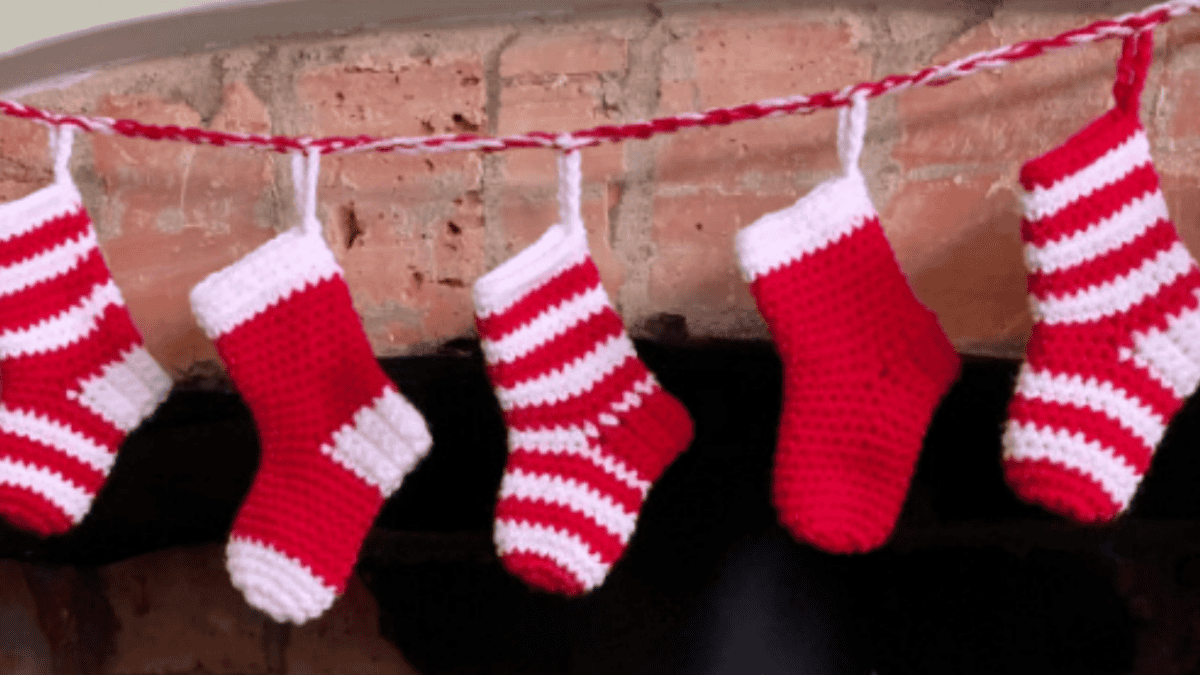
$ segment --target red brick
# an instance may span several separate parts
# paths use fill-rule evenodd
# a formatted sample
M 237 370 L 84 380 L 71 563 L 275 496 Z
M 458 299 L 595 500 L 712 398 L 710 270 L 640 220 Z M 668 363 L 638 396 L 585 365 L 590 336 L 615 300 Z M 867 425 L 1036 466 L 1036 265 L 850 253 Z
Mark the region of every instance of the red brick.
M 555 197 L 544 193 L 538 195 L 514 191 L 506 191 L 501 204 L 501 217 L 506 233 L 505 260 L 536 241 L 552 225 L 558 221 L 558 205 Z M 585 196 L 581 210 L 588 234 L 590 252 L 599 270 L 602 282 L 611 298 L 617 297 L 626 276 L 624 267 L 610 246 L 608 213 L 612 205 L 612 194 L 606 194 L 604 199 Z
M 544 77 L 548 75 L 612 73 L 623 72 L 626 67 L 626 39 L 601 30 L 559 28 L 548 32 L 525 32 L 503 51 L 500 62 L 500 75 L 504 78 L 519 76 Z
M 751 16 L 721 15 L 702 18 L 695 33 L 665 52 L 660 114 L 671 114 L 833 89 L 869 76 L 872 57 L 856 49 L 859 39 L 852 25 L 837 21 L 817 22 L 783 14 L 765 13 Z M 659 156 L 656 175 L 661 184 L 712 185 L 738 189 L 768 189 L 754 183 L 785 183 L 797 173 L 830 169 L 837 167 L 834 144 L 836 119 L 832 112 L 740 123 L 731 126 L 681 132 L 669 138 Z
M 972 76 L 941 87 L 923 87 L 898 94 L 897 111 L 901 132 L 891 154 L 905 169 L 911 170 L 938 163 L 1012 164 L 1027 161 L 1053 148 L 1112 105 L 1111 91 L 1120 41 L 1112 41 L 1070 49 Z M 1090 18 L 1079 14 L 1002 14 L 971 29 L 934 56 L 930 62 L 941 63 L 1017 41 L 1052 35 L 1085 24 Z
M 625 39 L 602 31 L 560 29 L 554 32 L 524 34 L 502 53 L 500 63 L 502 83 L 497 124 L 500 135 L 533 131 L 564 132 L 617 122 L 605 99 L 604 79 L 625 70 Z M 555 152 L 544 150 L 519 150 L 502 153 L 502 173 L 506 187 L 517 189 L 539 188 L 556 183 Z M 586 181 L 610 180 L 624 170 L 623 149 L 619 144 L 608 144 L 585 150 L 582 170 Z
M 352 204 L 345 202 L 328 221 L 335 224 L 335 250 L 346 273 L 348 283 L 373 343 L 381 353 L 398 353 L 415 342 L 436 342 L 468 333 L 473 325 L 470 286 L 485 269 L 482 209 L 477 192 L 469 191 L 459 197 L 419 209 L 396 209 L 393 204 L 374 201 L 352 201 L 359 234 L 348 249 L 341 229 Z
M 1000 346 L 1024 345 L 1031 323 L 1026 301 L 1025 272 L 1019 229 L 1019 206 L 1007 180 L 998 174 L 984 174 L 965 177 L 903 183 L 881 215 L 881 222 L 916 295 L 937 315 L 951 340 L 968 349 L 980 344 Z
M 656 197 L 654 207 L 657 250 L 650 276 L 650 300 L 657 307 L 661 304 L 663 312 L 673 308 L 689 307 L 724 312 L 736 308 L 747 311 L 754 311 L 754 303 L 739 272 L 734 242 L 736 232 L 764 214 L 784 207 L 795 201 L 796 196 L 721 195 L 708 192 L 693 194 Z
M 379 353 L 399 353 L 416 342 L 434 342 L 461 335 L 471 330 L 470 285 L 484 269 L 480 155 L 476 152 L 420 155 L 374 154 L 335 156 L 323 161 L 321 197 L 328 228 L 370 339 Z M 303 74 L 297 87 L 301 98 L 310 108 L 316 134 L 403 136 L 486 131 L 484 70 L 478 54 L 458 53 L 427 59 L 367 66 L 361 64 L 327 67 Z M 357 233 L 350 248 L 350 213 Z
M 102 233 L 107 233 L 101 246 L 151 354 L 169 371 L 184 372 L 195 361 L 217 358 L 214 349 L 196 325 L 186 296 L 192 287 L 210 273 L 225 267 L 273 235 L 258 218 L 272 182 L 270 157 L 266 153 L 237 149 L 227 149 L 92 135 L 96 171 L 107 190 L 99 212 L 93 214 Z M 160 123 L 198 125 L 198 114 L 183 104 L 166 102 L 153 97 L 107 97 L 100 104 L 102 114 Z M 269 117 L 265 107 L 243 83 L 228 86 L 223 104 L 214 119 L 213 128 L 258 132 L 270 131 Z
M 0 203 L 18 199 L 48 184 L 52 179 L 48 130 L 45 126 L 27 120 L 0 116 Z
M 1160 85 L 1155 93 L 1155 114 L 1165 123 L 1158 129 L 1166 132 L 1171 142 L 1170 150 L 1184 155 L 1188 164 L 1194 165 L 1195 148 L 1200 144 L 1200 118 L 1196 113 L 1200 98 L 1197 89 L 1200 85 L 1200 20 L 1193 16 L 1181 16 L 1159 29 L 1156 36 L 1160 41 L 1156 43 L 1163 55 L 1159 61 L 1165 66 L 1161 71 Z
M 559 88 L 540 85 L 505 85 L 501 93 L 500 134 L 522 133 L 531 131 L 564 132 L 618 122 L 603 114 L 600 85 L 595 81 L 568 82 Z M 544 149 L 522 149 L 503 152 L 502 159 L 502 176 L 507 187 L 523 189 L 556 184 L 556 152 Z M 624 171 L 624 150 L 622 145 L 610 143 L 583 149 L 581 170 L 585 181 L 592 182 L 612 180 Z
M 297 79 L 297 96 L 308 109 L 312 120 L 312 136 L 338 135 L 417 136 L 447 133 L 486 132 L 485 104 L 486 98 L 482 62 L 478 55 L 463 54 L 434 62 L 416 61 L 375 68 L 352 65 L 330 66 L 306 72 Z M 461 184 L 478 185 L 479 163 L 477 153 L 458 152 L 434 155 L 375 154 L 342 156 L 326 160 L 337 185 L 357 190 L 360 198 L 371 192 L 386 194 L 399 187 L 414 186 L 407 198 L 424 201 L 436 197 L 431 192 L 450 175 Z
M 722 194 L 713 190 L 696 190 L 678 194 L 662 191 L 654 197 L 654 223 L 655 241 L 659 244 L 732 249 L 736 232 L 766 214 L 794 203 L 808 189 L 800 188 L 799 193 L 758 195 L 754 194 Z

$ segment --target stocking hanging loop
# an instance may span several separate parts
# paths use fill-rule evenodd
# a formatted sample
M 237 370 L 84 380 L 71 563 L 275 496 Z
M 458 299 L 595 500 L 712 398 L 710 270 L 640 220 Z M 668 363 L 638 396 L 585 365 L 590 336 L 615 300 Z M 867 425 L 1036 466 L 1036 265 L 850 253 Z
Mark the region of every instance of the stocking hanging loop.
M 320 148 L 310 147 L 304 153 L 296 152 L 292 154 L 292 174 L 297 210 L 301 218 L 301 231 L 308 235 L 321 236 L 321 228 L 320 223 L 316 216 L 316 196 L 320 162 Z
M 1149 67 L 1153 57 L 1153 30 L 1143 30 L 1124 39 L 1117 67 L 1117 74 L 1113 89 L 1114 98 L 1118 108 L 1131 112 L 1137 112 L 1140 106 L 1140 99 Z
M 54 163 L 54 173 L 55 181 L 59 183 L 70 181 L 69 165 L 73 149 L 74 133 L 74 127 L 67 125 L 51 126 L 49 131 Z
M 864 141 L 867 114 L 866 93 L 862 91 L 851 94 L 851 102 L 849 106 L 839 108 L 838 147 L 838 153 L 844 171 L 847 175 L 858 171 L 858 165 Z
M 580 151 L 576 148 L 568 148 L 560 153 L 557 160 L 558 172 L 558 196 L 560 221 L 567 230 L 575 229 L 582 230 L 584 226 L 581 213 L 581 198 L 582 188 Z

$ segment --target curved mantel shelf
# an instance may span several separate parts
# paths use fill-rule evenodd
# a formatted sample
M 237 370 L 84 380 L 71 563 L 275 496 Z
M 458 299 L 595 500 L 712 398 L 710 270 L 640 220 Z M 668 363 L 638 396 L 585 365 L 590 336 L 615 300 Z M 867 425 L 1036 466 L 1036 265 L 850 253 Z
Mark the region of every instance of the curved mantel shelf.
M 284 0 L 248 0 L 242 3 L 217 5 L 109 25 L 48 40 L 0 56 L 0 95 L 11 98 L 43 87 L 38 83 L 109 65 L 241 46 L 254 43 L 344 35 L 381 30 L 408 30 L 490 24 L 556 21 L 642 13 L 656 17 L 665 12 L 709 7 L 826 6 L 905 6 L 930 9 L 964 4 L 953 0 L 841 0 L 837 2 L 806 0 L 670 0 L 582 0 L 574 2 L 547 0 Z M 1037 1 L 967 0 L 989 14 L 1002 5 L 1030 11 L 1094 11 L 1106 15 L 1136 10 L 1149 3 L 1136 1 L 1068 0 Z

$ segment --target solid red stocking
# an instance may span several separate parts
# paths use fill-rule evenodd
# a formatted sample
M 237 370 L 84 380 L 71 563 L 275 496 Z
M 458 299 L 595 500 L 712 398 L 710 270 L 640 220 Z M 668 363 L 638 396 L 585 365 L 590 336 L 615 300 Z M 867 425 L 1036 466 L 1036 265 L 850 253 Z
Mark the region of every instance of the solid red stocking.
M 886 541 L 899 515 L 932 412 L 957 375 L 960 361 L 939 325 L 936 316 L 919 302 L 909 287 L 882 230 L 857 164 L 865 125 L 866 105 L 859 97 L 851 110 L 840 110 L 839 149 L 846 174 L 821 184 L 791 207 L 764 216 L 736 235 L 740 266 L 773 337 L 782 361 L 784 386 L 772 496 L 783 524 L 798 538 L 830 552 L 858 552 L 873 549 Z

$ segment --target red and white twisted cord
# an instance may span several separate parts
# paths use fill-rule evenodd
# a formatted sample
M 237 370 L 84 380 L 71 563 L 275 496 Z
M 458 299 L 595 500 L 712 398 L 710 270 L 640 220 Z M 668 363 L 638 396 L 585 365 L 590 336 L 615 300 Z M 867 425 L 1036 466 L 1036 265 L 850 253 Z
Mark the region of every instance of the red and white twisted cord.
M 258 148 L 282 152 L 306 151 L 315 147 L 322 155 L 372 151 L 414 154 L 476 150 L 488 152 L 514 148 L 579 148 L 632 139 L 642 139 L 695 127 L 721 126 L 738 122 L 846 106 L 857 92 L 864 92 L 868 99 L 920 86 L 940 86 L 974 73 L 995 69 L 1050 52 L 1144 31 L 1200 8 L 1200 0 L 1172 0 L 1111 19 L 1102 20 L 1050 37 L 1015 43 L 909 73 L 890 75 L 880 80 L 812 94 L 762 100 L 726 108 L 718 108 L 615 125 L 603 125 L 571 132 L 552 133 L 536 131 L 497 137 L 466 134 L 382 138 L 365 135 L 310 138 L 236 133 L 173 125 L 155 125 L 127 119 L 61 114 L 0 98 L 0 114 L 56 125 L 72 125 L 85 131 L 156 140 L 167 140 L 219 146 Z

